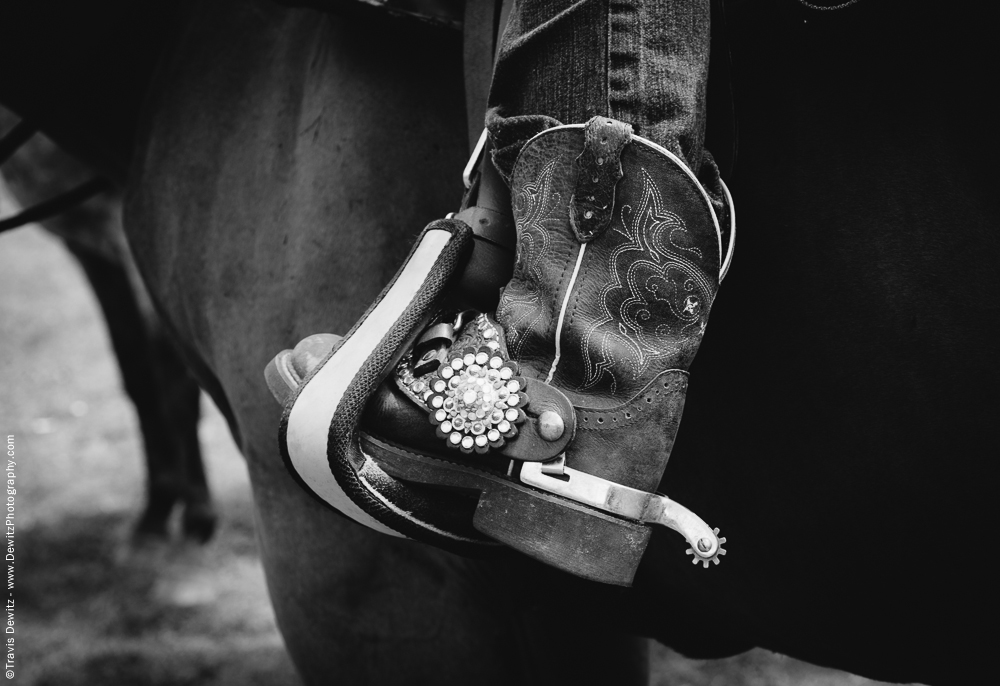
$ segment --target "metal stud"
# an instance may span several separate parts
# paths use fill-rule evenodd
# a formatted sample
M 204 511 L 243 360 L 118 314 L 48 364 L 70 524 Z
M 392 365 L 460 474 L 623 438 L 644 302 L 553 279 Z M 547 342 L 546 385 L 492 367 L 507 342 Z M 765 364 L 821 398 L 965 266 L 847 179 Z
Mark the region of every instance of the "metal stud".
M 539 433 L 544 440 L 552 442 L 560 439 L 563 435 L 565 431 L 565 423 L 561 415 L 554 411 L 548 410 L 541 413 L 538 419 L 538 429 Z

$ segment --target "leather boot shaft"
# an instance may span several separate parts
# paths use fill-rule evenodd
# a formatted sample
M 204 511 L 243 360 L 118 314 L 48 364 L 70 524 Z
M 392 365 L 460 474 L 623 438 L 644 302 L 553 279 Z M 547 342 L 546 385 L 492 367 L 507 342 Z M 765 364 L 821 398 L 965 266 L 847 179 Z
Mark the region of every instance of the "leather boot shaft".
M 568 394 L 578 411 L 578 434 L 567 452 L 568 466 L 637 488 L 654 489 L 660 480 L 679 423 L 687 382 L 687 371 L 701 341 L 719 282 L 721 243 L 719 225 L 705 191 L 688 168 L 671 153 L 640 137 L 622 134 L 621 123 L 597 117 L 585 126 L 555 127 L 535 137 L 523 148 L 513 171 L 511 187 L 518 238 L 514 275 L 502 294 L 497 316 L 507 333 L 509 350 L 526 376 L 544 380 Z

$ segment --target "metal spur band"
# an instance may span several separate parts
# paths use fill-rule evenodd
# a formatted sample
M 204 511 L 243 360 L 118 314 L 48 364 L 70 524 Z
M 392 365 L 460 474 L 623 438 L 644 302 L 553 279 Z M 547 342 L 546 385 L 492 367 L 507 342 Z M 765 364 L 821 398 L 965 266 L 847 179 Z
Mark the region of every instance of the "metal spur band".
M 509 360 L 503 327 L 486 314 L 463 312 L 450 321 L 432 324 L 396 367 L 395 384 L 416 405 L 427 413 L 441 444 L 460 453 L 442 461 L 428 455 L 420 461 L 412 450 L 398 449 L 368 436 L 368 446 L 386 461 L 382 466 L 396 477 L 430 485 L 477 487 L 474 472 L 480 467 L 495 480 L 501 467 L 504 478 L 628 520 L 668 527 L 683 535 L 691 547 L 686 551 L 694 564 L 718 564 L 726 539 L 689 509 L 663 495 L 642 491 L 567 467 L 565 450 L 552 457 L 550 448 L 534 455 L 534 459 L 495 459 L 518 441 L 519 427 L 525 425 L 532 402 L 527 388 L 539 389 L 548 385 L 519 377 L 517 363 Z M 539 436 L 549 444 L 571 442 L 574 416 L 564 417 L 562 413 L 573 408 L 568 402 L 561 407 L 531 413 Z M 450 462 L 465 469 L 446 477 Z M 487 471 L 484 458 L 492 457 Z M 546 390 L 560 393 L 549 385 Z

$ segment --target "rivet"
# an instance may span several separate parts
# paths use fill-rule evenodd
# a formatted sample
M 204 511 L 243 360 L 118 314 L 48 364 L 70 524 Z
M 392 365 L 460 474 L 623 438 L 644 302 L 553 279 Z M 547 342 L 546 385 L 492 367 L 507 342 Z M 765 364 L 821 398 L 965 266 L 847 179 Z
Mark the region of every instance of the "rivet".
M 591 219 L 593 216 L 593 212 L 588 210 L 584 213 L 584 217 L 587 219 Z
M 712 548 L 712 542 L 707 538 L 702 538 L 697 542 L 697 546 L 699 550 L 703 553 L 708 553 Z
M 539 433 L 543 439 L 550 442 L 558 440 L 563 436 L 565 429 L 565 424 L 563 419 L 559 413 L 550 410 L 542 412 L 538 419 Z
M 604 158 L 602 157 L 598 157 L 596 161 L 597 165 L 603 165 L 604 161 Z

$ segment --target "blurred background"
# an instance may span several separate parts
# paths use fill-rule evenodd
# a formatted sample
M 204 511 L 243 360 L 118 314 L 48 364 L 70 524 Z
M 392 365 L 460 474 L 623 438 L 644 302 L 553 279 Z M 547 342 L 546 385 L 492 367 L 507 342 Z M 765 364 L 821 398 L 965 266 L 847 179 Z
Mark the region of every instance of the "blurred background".
M 62 239 L 34 225 L 0 235 L 0 434 L 15 434 L 18 456 L 18 497 L 16 605 L 19 655 L 15 683 L 27 685 L 148 684 L 159 686 L 299 684 L 276 627 L 254 541 L 252 505 L 245 466 L 222 417 L 203 393 L 199 433 L 209 485 L 219 519 L 214 535 L 205 545 L 182 535 L 178 512 L 168 520 L 167 536 L 135 536 L 135 528 L 146 504 L 146 466 L 135 408 L 126 394 L 99 306 L 78 262 L 69 254 Z M 875 682 L 817 667 L 760 650 L 720 661 L 694 661 L 654 644 L 652 685 L 661 686 L 858 686 Z M 0 218 L 12 215 L 18 207 L 0 178 Z

